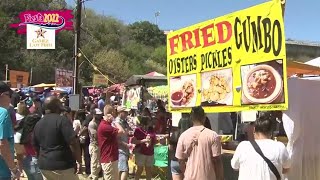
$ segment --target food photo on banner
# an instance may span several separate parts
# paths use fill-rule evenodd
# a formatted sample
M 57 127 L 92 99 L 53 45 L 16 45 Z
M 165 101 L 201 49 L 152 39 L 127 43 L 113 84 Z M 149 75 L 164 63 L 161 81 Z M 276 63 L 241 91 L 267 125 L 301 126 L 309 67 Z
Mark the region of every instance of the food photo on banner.
M 281 4 L 279 1 L 271 1 L 193 25 L 179 30 L 171 32 L 167 35 L 167 75 L 169 87 L 169 111 L 190 112 L 191 107 L 202 105 L 206 112 L 233 112 L 247 110 L 286 110 L 288 107 L 287 84 L 287 68 L 284 27 Z
M 233 82 L 232 71 L 231 67 L 226 69 L 206 72 L 201 74 L 201 82 L 202 86 L 201 93 L 202 98 L 201 103 L 202 106 L 212 106 L 227 105 L 232 106 L 233 104 L 233 90 L 232 92 Z
M 197 79 L 196 74 L 190 74 L 192 75 L 188 75 L 177 77 L 173 77 L 169 80 L 171 85 L 170 92 L 171 92 L 170 99 L 173 107 L 192 107 L 196 105 L 197 93 L 195 92 L 196 90 L 196 85 Z
M 242 89 L 242 104 L 273 104 L 284 103 L 284 96 L 283 79 L 284 81 L 283 72 L 283 60 L 275 60 L 271 61 L 262 63 L 249 65 L 245 65 L 241 67 Z

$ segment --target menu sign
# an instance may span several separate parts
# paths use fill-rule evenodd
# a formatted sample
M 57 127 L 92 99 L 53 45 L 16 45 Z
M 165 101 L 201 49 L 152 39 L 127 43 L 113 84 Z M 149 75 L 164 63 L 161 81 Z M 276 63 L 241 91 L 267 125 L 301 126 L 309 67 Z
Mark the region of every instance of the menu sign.
M 281 5 L 279 1 L 271 1 L 259 5 L 210 20 L 185 28 L 169 33 L 167 37 L 167 71 L 169 87 L 169 109 L 172 111 L 188 112 L 192 106 L 203 106 L 206 112 L 229 112 L 247 110 L 286 110 L 288 106 L 285 39 L 284 28 Z

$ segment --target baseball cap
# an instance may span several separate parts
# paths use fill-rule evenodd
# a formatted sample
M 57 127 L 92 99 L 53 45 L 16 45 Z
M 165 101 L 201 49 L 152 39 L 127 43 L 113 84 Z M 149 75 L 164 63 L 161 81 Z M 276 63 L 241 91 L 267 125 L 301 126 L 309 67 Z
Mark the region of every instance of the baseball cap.
M 97 115 L 102 115 L 103 113 L 99 108 L 95 108 L 94 110 L 94 114 Z
M 129 112 L 130 110 L 131 109 L 126 109 L 128 108 L 122 106 L 118 106 L 117 109 L 118 112 L 124 112 L 122 111 L 126 112 Z
M 1 81 L 0 82 L 0 94 L 6 92 L 10 92 L 10 94 L 12 94 L 12 90 L 11 89 L 5 82 Z

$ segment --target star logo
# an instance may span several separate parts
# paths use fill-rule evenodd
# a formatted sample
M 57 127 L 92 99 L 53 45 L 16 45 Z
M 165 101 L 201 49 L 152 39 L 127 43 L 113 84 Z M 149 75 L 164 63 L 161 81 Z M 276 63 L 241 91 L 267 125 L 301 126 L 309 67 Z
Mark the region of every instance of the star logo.
M 39 30 L 35 31 L 37 34 L 37 38 L 41 37 L 45 38 L 44 35 L 44 33 L 48 32 L 46 31 L 41 28 Z

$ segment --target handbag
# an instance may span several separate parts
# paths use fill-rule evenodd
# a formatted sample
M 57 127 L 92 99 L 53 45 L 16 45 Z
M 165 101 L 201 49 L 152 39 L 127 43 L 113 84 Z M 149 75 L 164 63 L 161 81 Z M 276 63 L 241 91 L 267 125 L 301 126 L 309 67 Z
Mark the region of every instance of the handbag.
M 257 153 L 264 159 L 267 164 L 269 168 L 273 173 L 276 176 L 277 180 L 281 180 L 281 177 L 277 169 L 271 161 L 266 157 L 264 155 L 260 148 L 256 142 L 257 141 L 250 141 L 250 142 L 254 148 Z

